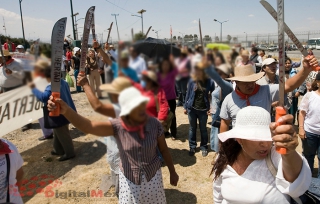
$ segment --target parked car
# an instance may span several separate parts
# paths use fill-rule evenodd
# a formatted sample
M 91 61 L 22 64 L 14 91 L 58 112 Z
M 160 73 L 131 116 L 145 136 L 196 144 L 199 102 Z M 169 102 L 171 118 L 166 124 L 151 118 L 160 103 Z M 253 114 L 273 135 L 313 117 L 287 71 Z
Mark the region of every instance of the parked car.
M 274 52 L 272 51 L 278 51 L 278 46 L 276 45 L 272 45 L 268 47 L 268 51 Z
M 257 50 L 262 50 L 267 51 L 268 49 L 269 48 L 265 45 L 257 45 L 259 46 L 255 46 L 259 49 Z
M 291 50 L 298 50 L 297 46 L 295 45 L 290 45 Z

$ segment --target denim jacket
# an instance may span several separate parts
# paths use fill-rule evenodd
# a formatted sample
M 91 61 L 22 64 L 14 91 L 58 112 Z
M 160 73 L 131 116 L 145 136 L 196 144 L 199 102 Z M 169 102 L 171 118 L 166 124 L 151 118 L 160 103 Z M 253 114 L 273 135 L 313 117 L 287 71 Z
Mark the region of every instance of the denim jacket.
M 191 110 L 192 109 L 195 97 L 195 89 L 197 85 L 196 81 L 195 81 L 192 79 L 190 79 L 190 80 L 187 87 L 187 92 L 185 100 L 184 108 L 187 110 Z M 204 96 L 204 100 L 206 104 L 206 108 L 207 112 L 210 108 L 210 105 L 209 94 L 211 94 L 214 90 L 215 87 L 214 82 L 212 79 L 207 79 L 205 83 L 206 85 L 205 93 Z

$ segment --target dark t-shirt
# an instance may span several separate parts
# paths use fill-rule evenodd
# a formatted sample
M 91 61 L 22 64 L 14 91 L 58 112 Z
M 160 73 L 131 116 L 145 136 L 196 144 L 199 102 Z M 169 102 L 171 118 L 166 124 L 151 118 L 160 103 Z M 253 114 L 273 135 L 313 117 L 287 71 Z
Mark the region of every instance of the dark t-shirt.
M 75 70 L 79 70 L 80 66 L 80 55 L 79 57 L 77 56 L 72 56 L 72 58 L 74 61 L 74 68 Z
M 197 89 L 195 91 L 195 95 L 193 107 L 198 110 L 205 110 L 207 109 L 206 104 L 204 98 L 204 96 L 206 89 L 205 83 L 201 81 L 199 81 L 197 85 Z M 202 87 L 199 87 L 200 86 Z

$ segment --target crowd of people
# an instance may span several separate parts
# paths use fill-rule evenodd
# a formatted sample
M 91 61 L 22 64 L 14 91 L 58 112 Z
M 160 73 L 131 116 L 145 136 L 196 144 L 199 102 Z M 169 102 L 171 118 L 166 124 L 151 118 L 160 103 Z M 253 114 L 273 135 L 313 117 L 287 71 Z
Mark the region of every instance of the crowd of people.
M 189 156 L 196 156 L 198 124 L 200 130 L 200 148 L 202 156 L 206 157 L 209 151 L 214 151 L 216 155 L 212 162 L 213 186 L 214 203 L 290 203 L 291 199 L 296 200 L 307 191 L 310 185 L 316 154 L 320 160 L 320 119 L 317 104 L 320 100 L 320 73 L 311 85 L 304 82 L 314 66 L 319 64 L 313 55 L 306 57 L 300 62 L 294 62 L 287 56 L 285 60 L 286 79 L 284 91 L 285 107 L 291 115 L 286 115 L 280 118 L 283 125 L 277 127 L 275 119 L 275 109 L 279 104 L 279 68 L 277 59 L 266 55 L 264 51 L 252 46 L 250 50 L 240 47 L 238 53 L 235 47 L 230 52 L 221 52 L 217 48 L 207 49 L 198 44 L 194 49 L 179 45 L 180 55 L 158 56 L 154 59 L 138 52 L 135 46 L 120 42 L 117 47 L 107 43 L 101 45 L 94 41 L 86 57 L 85 74 L 80 73 L 81 48 L 77 47 L 70 48 L 70 43 L 65 40 L 63 60 L 61 64 L 61 99 L 53 99 L 51 95 L 51 67 L 48 59 L 38 59 L 34 66 L 34 78 L 46 80 L 48 84 L 45 90 L 39 90 L 35 82 L 28 83 L 34 95 L 44 103 L 43 116 L 39 121 L 43 134 L 38 140 L 53 139 L 52 155 L 59 156 L 59 161 L 69 160 L 76 156 L 69 130 L 69 123 L 86 133 L 104 137 L 107 148 L 107 160 L 111 168 L 112 178 L 120 203 L 166 203 L 161 170 L 163 163 L 167 166 L 170 173 L 170 184 L 176 186 L 179 179 L 165 138 L 178 139 L 186 136 L 177 131 L 177 110 L 187 115 L 189 122 Z M 16 48 L 8 40 L 3 49 L 5 63 L 1 59 L 0 86 L 2 92 L 6 92 L 26 84 L 24 77 L 23 65 L 11 57 L 13 51 L 24 52 L 19 44 Z M 105 121 L 91 121 L 77 113 L 68 84 L 64 79 L 68 73 L 74 76 L 76 92 L 84 92 L 93 110 L 110 118 Z M 60 117 L 50 117 L 48 112 L 56 109 L 58 103 L 60 107 Z M 298 145 L 298 135 L 301 139 L 303 148 L 302 155 L 295 150 Z M 283 155 L 276 153 L 276 147 L 287 148 L 287 153 Z M 104 91 L 108 95 L 109 103 L 102 102 Z M 208 118 L 212 118 L 211 131 L 207 131 Z M 299 129 L 298 133 L 293 129 L 297 119 Z M 17 165 L 17 177 L 21 174 L 21 165 Z M 300 106 L 297 99 L 303 96 Z M 9 147 L 13 146 L 10 142 L 3 140 L 8 143 Z

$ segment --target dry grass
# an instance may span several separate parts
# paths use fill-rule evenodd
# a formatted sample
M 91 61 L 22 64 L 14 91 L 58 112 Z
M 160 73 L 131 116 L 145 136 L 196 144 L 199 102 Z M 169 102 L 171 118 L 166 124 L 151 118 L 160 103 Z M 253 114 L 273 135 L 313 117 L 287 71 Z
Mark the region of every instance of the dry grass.
M 86 135 L 71 126 L 70 127 L 76 151 L 76 158 L 70 161 L 58 162 L 55 157 L 50 155 L 52 147 L 52 141 L 45 141 L 41 142 L 36 139 L 41 136 L 41 131 L 39 125 L 35 123 L 34 128 L 25 132 L 17 130 L 3 137 L 14 143 L 18 148 L 25 162 L 23 167 L 26 181 L 25 187 L 32 195 L 23 197 L 24 202 L 28 204 L 41 203 L 55 204 L 76 203 L 87 204 L 92 203 L 96 204 L 103 203 L 113 204 L 118 203 L 116 198 L 113 194 L 114 189 L 110 189 L 106 197 L 93 198 L 86 197 L 74 197 L 74 191 L 78 192 L 77 196 L 82 192 L 81 196 L 86 196 L 88 190 L 98 190 L 103 188 L 102 181 L 105 176 L 110 174 L 110 170 L 105 157 L 106 148 L 103 142 L 103 139 L 92 135 Z M 187 116 L 183 114 L 182 108 L 177 108 L 178 134 L 178 139 L 174 141 L 167 139 L 168 145 L 173 158 L 175 167 L 180 177 L 179 185 L 175 188 L 169 184 L 169 173 L 167 167 L 162 167 L 164 184 L 167 200 L 169 204 L 194 204 L 196 203 L 205 204 L 213 202 L 212 189 L 212 177 L 209 177 L 211 169 L 211 163 L 214 153 L 210 151 L 208 156 L 204 158 L 198 150 L 195 157 L 188 156 L 188 121 Z M 93 120 L 106 120 L 106 118 L 93 112 L 88 102 L 84 93 L 72 95 L 78 110 L 80 114 Z M 33 187 L 28 184 L 34 183 L 40 188 L 39 180 L 46 182 L 44 186 L 44 191 L 47 191 L 47 197 L 44 192 L 36 193 Z M 45 175 L 52 176 L 57 182 L 49 183 L 50 178 L 39 178 L 41 175 Z M 50 189 L 54 193 L 53 197 L 48 197 Z M 64 197 L 70 193 L 71 197 Z M 49 189 L 50 185 L 54 188 Z

